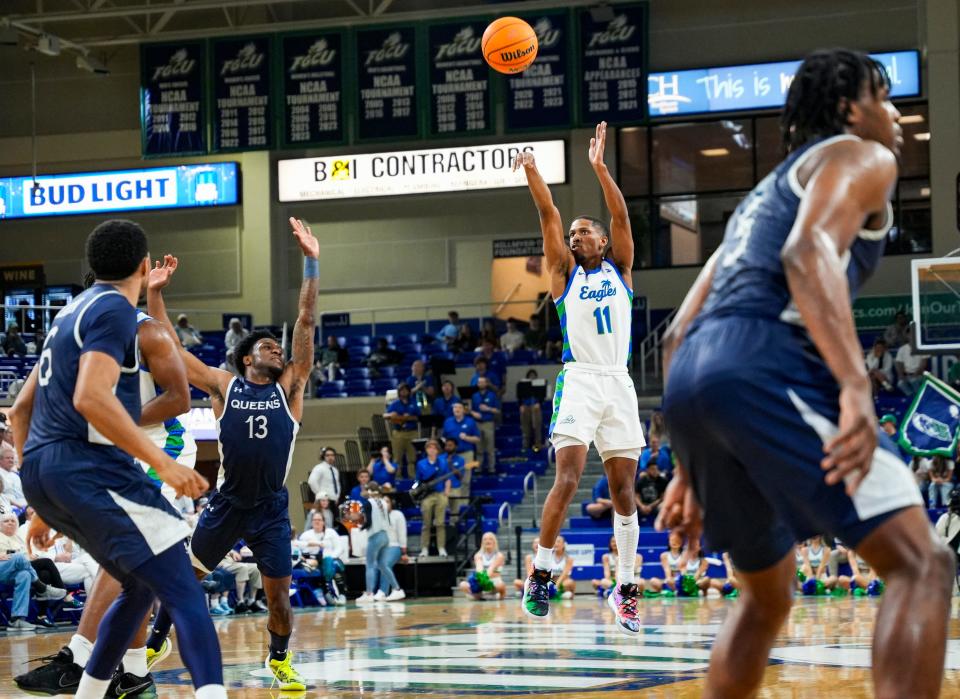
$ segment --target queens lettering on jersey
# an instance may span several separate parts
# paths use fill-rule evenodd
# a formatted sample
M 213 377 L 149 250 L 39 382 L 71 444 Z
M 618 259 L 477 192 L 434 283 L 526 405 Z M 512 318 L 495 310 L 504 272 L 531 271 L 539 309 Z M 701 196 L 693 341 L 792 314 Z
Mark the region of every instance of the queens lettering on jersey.
M 723 243 L 720 249 L 710 293 L 697 322 L 716 316 L 732 315 L 769 318 L 801 326 L 800 316 L 791 300 L 781 259 L 781 253 L 795 222 L 803 192 L 796 173 L 811 154 L 840 140 L 860 140 L 855 136 L 845 134 L 808 143 L 791 154 L 743 199 L 728 222 Z M 872 274 L 879 262 L 893 218 L 892 207 L 888 205 L 884 227 L 877 230 L 863 230 L 843 258 L 851 296 L 855 296 L 863 282 Z
M 233 506 L 249 508 L 274 500 L 283 489 L 286 477 L 291 465 L 295 440 L 300 425 L 291 415 L 282 389 L 277 383 L 255 384 L 235 376 L 230 382 L 224 401 L 224 410 L 218 421 L 220 454 L 225 476 L 220 492 Z
M 598 268 L 589 271 L 578 265 L 572 273 L 563 295 L 555 301 L 563 336 L 562 362 L 578 362 L 606 366 L 624 367 L 628 365 L 632 350 L 632 291 L 627 287 L 615 265 L 604 259 Z
M 81 355 L 93 351 L 107 354 L 121 366 L 121 373 L 113 391 L 135 422 L 139 420 L 140 408 L 136 310 L 112 285 L 96 284 L 79 295 L 58 313 L 45 340 L 38 363 L 38 379 L 28 439 L 24 450 L 28 452 L 54 442 L 67 441 L 80 441 L 103 446 L 112 451 L 111 459 L 133 460 L 96 431 L 74 407 L 73 402 Z

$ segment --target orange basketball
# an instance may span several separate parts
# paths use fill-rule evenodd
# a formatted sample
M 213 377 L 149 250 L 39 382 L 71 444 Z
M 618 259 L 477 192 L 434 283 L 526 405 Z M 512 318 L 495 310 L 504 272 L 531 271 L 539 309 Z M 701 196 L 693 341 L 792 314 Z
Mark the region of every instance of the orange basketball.
M 509 74 L 522 72 L 532 64 L 538 52 L 538 41 L 536 33 L 528 23 L 516 17 L 501 17 L 492 22 L 486 29 L 483 35 L 481 44 L 483 55 L 488 64 L 498 72 Z

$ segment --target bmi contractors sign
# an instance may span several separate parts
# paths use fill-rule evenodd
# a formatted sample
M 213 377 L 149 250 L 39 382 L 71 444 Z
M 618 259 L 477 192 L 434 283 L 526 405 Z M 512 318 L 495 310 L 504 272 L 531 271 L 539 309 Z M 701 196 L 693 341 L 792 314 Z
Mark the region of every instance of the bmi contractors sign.
M 539 170 L 548 184 L 565 183 L 565 146 L 563 140 L 550 140 L 476 146 L 282 160 L 278 164 L 279 201 L 284 202 L 407 195 L 468 190 L 482 190 L 526 186 L 524 172 L 511 170 L 516 154 L 525 151 L 534 153 Z

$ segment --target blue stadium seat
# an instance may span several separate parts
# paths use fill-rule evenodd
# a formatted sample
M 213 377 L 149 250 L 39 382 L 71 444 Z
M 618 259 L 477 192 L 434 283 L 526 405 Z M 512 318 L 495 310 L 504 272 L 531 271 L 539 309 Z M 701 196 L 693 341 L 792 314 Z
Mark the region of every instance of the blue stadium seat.
M 456 355 L 455 360 L 456 364 L 466 366 L 473 365 L 474 360 L 477 356 L 475 352 L 461 352 Z
M 572 579 L 576 581 L 598 579 L 603 578 L 603 565 L 593 565 L 591 566 L 574 566 L 571 575 Z
M 372 388 L 374 393 L 385 393 L 390 390 L 393 390 L 397 388 L 398 382 L 396 378 L 382 378 L 374 380 Z
M 400 333 L 394 335 L 394 342 L 399 346 L 405 344 L 414 344 L 420 342 L 420 337 L 414 333 Z
M 371 344 L 369 335 L 357 335 L 346 338 L 346 347 L 349 349 L 353 347 L 362 346 L 368 346 Z
M 345 380 L 366 379 L 370 377 L 370 370 L 366 367 L 350 367 L 345 370 Z
M 534 363 L 537 357 L 535 352 L 527 349 L 519 349 L 510 354 L 508 363 L 515 365 L 530 364 Z
M 349 379 L 346 383 L 346 389 L 348 393 L 353 394 L 359 391 L 370 391 L 372 386 L 370 379 Z
M 385 340 L 388 346 L 394 346 L 396 341 L 395 336 L 390 334 L 384 335 L 379 335 L 374 338 L 373 344 L 375 344 L 381 339 Z

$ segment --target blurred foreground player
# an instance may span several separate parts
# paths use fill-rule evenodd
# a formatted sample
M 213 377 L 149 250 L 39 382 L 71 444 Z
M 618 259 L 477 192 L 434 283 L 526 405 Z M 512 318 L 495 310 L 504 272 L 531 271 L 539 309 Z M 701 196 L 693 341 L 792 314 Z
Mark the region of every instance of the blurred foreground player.
M 299 314 L 292 333 L 292 357 L 285 363 L 281 344 L 267 331 L 255 331 L 240 341 L 234 351 L 233 361 L 241 376 L 209 366 L 181 348 L 190 384 L 210 395 L 212 408 L 219 423 L 219 442 L 225 480 L 203 510 L 190 543 L 193 564 L 204 574 L 213 570 L 241 537 L 253 552 L 262 576 L 269 612 L 267 627 L 270 635 L 269 653 L 266 663 L 283 691 L 302 691 L 307 686 L 292 665 L 293 654 L 288 648 L 293 619 L 289 596 L 292 568 L 290 552 L 291 527 L 288 512 L 288 495 L 285 485 L 302 416 L 304 390 L 313 365 L 315 316 L 319 271 L 319 243 L 310 230 L 299 220 L 291 219 L 291 227 L 304 255 L 304 275 L 299 298 Z M 161 294 L 177 267 L 177 259 L 168 255 L 150 274 L 147 306 L 152 317 L 167 323 L 169 332 L 173 333 Z M 166 632 L 163 608 L 149 640 L 150 649 L 160 650 Z
M 96 277 L 95 283 L 59 312 L 46 339 L 37 368 L 24 391 L 28 393 L 13 413 L 16 444 L 23 454 L 22 476 L 25 493 L 40 518 L 85 548 L 123 587 L 101 622 L 97 640 L 75 694 L 83 699 L 104 697 L 116 668 L 156 597 L 167 606 L 180 632 L 186 663 L 200 699 L 225 697 L 219 645 L 201 589 L 195 580 L 182 542 L 190 529 L 130 455 L 148 464 L 176 493 L 197 497 L 207 489 L 207 482 L 195 471 L 178 464 L 135 425 L 141 414 L 136 302 L 144 290 L 150 265 L 146 237 L 138 224 L 114 219 L 98 226 L 86 241 L 87 260 Z
M 698 536 L 701 504 L 704 530 L 713 549 L 729 550 L 742 590 L 741 603 L 733 607 L 714 645 L 704 698 L 752 697 L 762 681 L 770 648 L 792 605 L 795 569 L 794 542 L 824 531 L 841 538 L 889 582 L 878 611 L 873 648 L 873 673 L 876 697 L 936 698 L 942 679 L 953 561 L 951 553 L 934 536 L 912 477 L 885 436 L 878 436 L 871 390 L 851 312 L 851 297 L 878 263 L 893 216 L 889 198 L 897 180 L 897 157 L 902 141 L 884 67 L 862 53 L 836 49 L 807 56 L 790 87 L 781 125 L 790 155 L 740 203 L 727 225 L 725 238 L 687 296 L 670 330 L 664 361 L 669 370 L 664 399 L 665 416 L 680 467 L 667 492 L 658 526 L 682 526 L 688 536 Z

